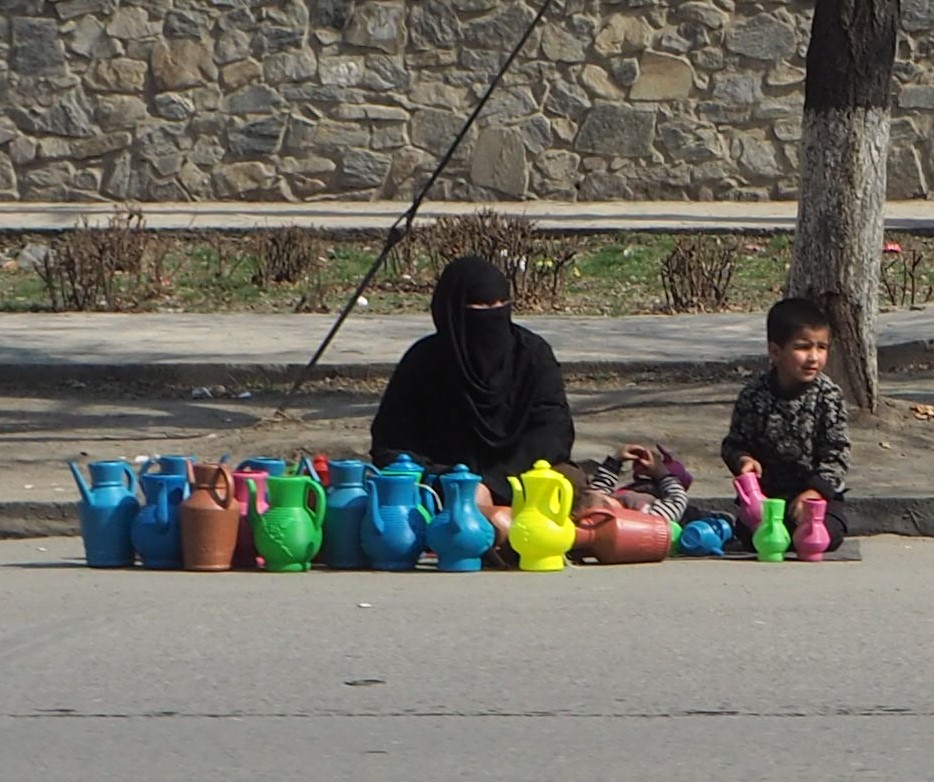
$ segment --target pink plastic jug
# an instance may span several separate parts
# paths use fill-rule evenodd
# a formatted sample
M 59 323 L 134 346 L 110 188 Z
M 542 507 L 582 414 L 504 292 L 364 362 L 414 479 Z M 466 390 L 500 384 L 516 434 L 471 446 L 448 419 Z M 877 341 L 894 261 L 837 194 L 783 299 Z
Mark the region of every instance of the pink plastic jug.
M 761 489 L 758 477 L 754 472 L 748 472 L 739 475 L 734 479 L 733 484 L 739 498 L 740 505 L 739 520 L 747 526 L 754 533 L 762 519 L 762 503 L 766 498 Z
M 825 524 L 826 507 L 827 503 L 822 499 L 810 499 L 804 501 L 804 511 L 803 518 L 796 527 L 793 534 L 794 547 L 797 554 L 797 558 L 802 561 L 822 561 L 824 553 L 830 543 L 830 536 Z

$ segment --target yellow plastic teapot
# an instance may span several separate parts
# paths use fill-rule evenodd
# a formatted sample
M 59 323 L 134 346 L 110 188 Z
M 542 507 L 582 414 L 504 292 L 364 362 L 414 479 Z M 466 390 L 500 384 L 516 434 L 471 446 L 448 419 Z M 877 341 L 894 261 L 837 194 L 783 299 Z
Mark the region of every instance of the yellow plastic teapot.
M 574 490 L 569 480 L 562 474 L 552 469 L 547 461 L 537 460 L 531 469 L 519 477 L 507 476 L 513 491 L 512 510 L 513 522 L 508 534 L 509 542 L 520 558 L 519 566 L 522 571 L 549 571 L 562 570 L 565 564 L 564 555 L 573 545 L 575 538 L 575 528 L 570 518 Z

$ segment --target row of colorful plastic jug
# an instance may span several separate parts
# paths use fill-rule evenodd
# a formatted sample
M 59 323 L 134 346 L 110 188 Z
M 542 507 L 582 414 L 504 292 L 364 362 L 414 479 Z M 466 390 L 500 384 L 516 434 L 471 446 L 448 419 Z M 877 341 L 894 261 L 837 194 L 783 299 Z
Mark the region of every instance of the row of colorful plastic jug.
M 530 469 L 519 476 L 508 476 L 512 491 L 512 523 L 508 535 L 509 544 L 519 555 L 520 570 L 537 572 L 558 571 L 565 567 L 565 555 L 573 549 L 585 555 L 592 555 L 604 564 L 621 564 L 625 562 L 657 561 L 664 558 L 670 546 L 671 529 L 664 520 L 625 512 L 615 513 L 595 513 L 587 516 L 578 528 L 570 518 L 574 490 L 569 480 L 544 460 L 537 460 Z
M 92 484 L 86 483 L 77 464 L 68 462 L 81 496 L 78 509 L 87 562 L 90 567 L 132 567 L 138 552 L 148 568 L 184 567 L 194 570 L 218 570 L 229 569 L 238 530 L 239 506 L 233 494 L 230 472 L 221 464 L 195 464 L 190 467 L 194 484 L 189 485 L 188 475 L 144 473 L 142 481 L 146 504 L 141 507 L 136 495 L 140 483 L 131 466 L 124 460 L 92 461 L 88 466 Z
M 404 453 L 393 465 L 380 471 L 371 464 L 353 460 L 330 461 L 331 483 L 325 520 L 323 560 L 328 567 L 346 569 L 369 567 L 381 570 L 397 571 L 414 569 L 424 551 L 428 548 L 438 555 L 438 571 L 463 572 L 481 570 L 483 554 L 493 545 L 494 529 L 477 507 L 475 497 L 477 487 L 482 479 L 463 465 L 456 465 L 450 473 L 439 476 L 444 503 L 421 480 L 423 471 Z M 438 511 L 434 516 L 425 504 Z
M 432 519 L 421 498 L 430 496 L 432 508 L 441 506 L 417 481 L 421 474 L 409 468 L 387 476 L 369 464 L 354 460 L 332 460 L 327 464 L 330 484 L 326 495 L 320 483 L 306 475 L 273 475 L 252 468 L 271 465 L 254 458 L 238 465 L 243 468 L 231 474 L 223 465 L 192 465 L 187 457 L 161 457 L 160 466 L 168 473 L 143 471 L 144 507 L 136 500 L 137 478 L 129 464 L 121 460 L 90 463 L 91 487 L 86 485 L 76 464 L 69 463 L 82 495 L 79 510 L 88 563 L 94 567 L 123 567 L 131 565 L 137 552 L 145 567 L 220 570 L 234 566 L 253 567 L 259 558 L 268 572 L 306 571 L 323 544 L 323 562 L 333 568 L 413 569 L 427 545 L 439 555 L 439 570 L 480 570 L 482 554 L 492 545 L 493 529 L 476 507 L 474 495 L 481 479 L 462 465 L 441 479 L 442 489 L 452 501 Z M 223 525 L 218 542 L 209 547 L 203 530 L 197 546 L 185 546 L 198 529 L 216 528 Z M 211 556 L 189 556 L 186 551 L 211 548 Z M 188 474 L 194 478 L 196 490 L 188 497 Z M 209 491 L 206 499 L 197 492 Z
M 808 499 L 803 502 L 803 516 L 795 526 L 792 536 L 785 525 L 786 504 L 783 499 L 767 498 L 762 491 L 758 478 L 754 472 L 738 475 L 734 481 L 740 505 L 739 520 L 753 532 L 753 544 L 760 561 L 781 562 L 793 542 L 798 561 L 821 561 L 831 539 L 825 523 L 827 502 L 823 499 Z

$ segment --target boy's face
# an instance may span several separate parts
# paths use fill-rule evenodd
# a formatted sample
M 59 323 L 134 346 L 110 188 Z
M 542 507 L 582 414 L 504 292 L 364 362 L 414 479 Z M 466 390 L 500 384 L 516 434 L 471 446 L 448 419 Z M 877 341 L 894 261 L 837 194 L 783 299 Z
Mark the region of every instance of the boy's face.
M 803 327 L 785 344 L 781 346 L 775 343 L 769 343 L 769 358 L 776 371 L 779 384 L 784 388 L 790 388 L 811 382 L 823 371 L 827 361 L 830 342 L 830 328 L 817 328 Z

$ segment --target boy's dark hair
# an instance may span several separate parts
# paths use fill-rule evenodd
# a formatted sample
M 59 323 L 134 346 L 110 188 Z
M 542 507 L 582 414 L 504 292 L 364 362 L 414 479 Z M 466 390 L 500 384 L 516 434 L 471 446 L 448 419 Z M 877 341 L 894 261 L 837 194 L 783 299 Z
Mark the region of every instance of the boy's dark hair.
M 783 346 L 791 340 L 803 328 L 817 329 L 830 327 L 829 321 L 826 315 L 818 305 L 808 299 L 798 298 L 788 298 L 774 304 L 767 314 L 767 342 Z

